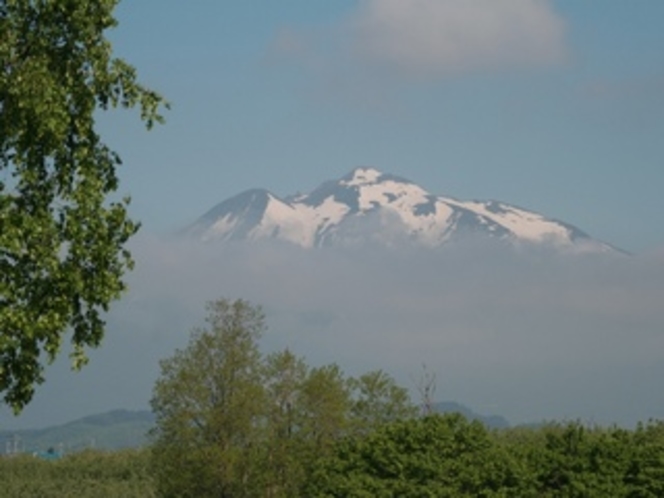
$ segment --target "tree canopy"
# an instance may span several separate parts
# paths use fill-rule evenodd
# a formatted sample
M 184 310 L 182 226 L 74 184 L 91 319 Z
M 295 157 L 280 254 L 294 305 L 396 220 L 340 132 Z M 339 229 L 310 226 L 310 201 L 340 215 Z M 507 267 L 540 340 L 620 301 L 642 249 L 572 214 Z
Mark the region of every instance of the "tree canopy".
M 353 496 L 362 497 L 397 497 L 401 496 L 462 497 L 522 496 L 515 492 L 519 481 L 508 453 L 497 446 L 492 440 L 486 428 L 478 421 L 469 422 L 459 414 L 432 415 L 419 418 L 411 418 L 380 426 L 363 438 L 347 438 L 338 442 L 332 455 L 319 460 L 306 487 L 306 496 L 319 497 Z
M 336 364 L 311 367 L 288 350 L 262 355 L 257 344 L 265 328 L 263 314 L 260 308 L 242 300 L 231 301 L 222 299 L 208 304 L 207 327 L 193 330 L 188 346 L 161 362 L 161 375 L 155 385 L 151 404 L 156 417 L 156 427 L 153 433 L 153 457 L 159 491 L 162 496 L 273 497 L 299 496 L 315 461 L 330 453 L 338 440 L 346 436 L 366 434 L 383 423 L 413 416 L 417 413 L 403 388 L 397 386 L 393 379 L 383 372 L 370 372 L 357 379 L 346 377 Z
M 95 127 L 95 113 L 115 107 L 140 108 L 140 117 L 150 129 L 155 122 L 161 122 L 160 108 L 165 104 L 161 96 L 138 83 L 135 68 L 113 55 L 112 46 L 104 34 L 118 23 L 112 15 L 119 0 L 0 0 L 0 392 L 17 413 L 32 399 L 35 385 L 43 381 L 43 354 L 51 362 L 60 350 L 65 332 L 71 330 L 73 367 L 80 368 L 87 360 L 85 349 L 99 345 L 104 332 L 103 314 L 125 289 L 124 273 L 132 267 L 132 259 L 124 244 L 139 226 L 127 216 L 128 198 L 113 201 L 110 196 L 118 187 L 117 167 L 121 164 L 120 157 L 105 144 Z

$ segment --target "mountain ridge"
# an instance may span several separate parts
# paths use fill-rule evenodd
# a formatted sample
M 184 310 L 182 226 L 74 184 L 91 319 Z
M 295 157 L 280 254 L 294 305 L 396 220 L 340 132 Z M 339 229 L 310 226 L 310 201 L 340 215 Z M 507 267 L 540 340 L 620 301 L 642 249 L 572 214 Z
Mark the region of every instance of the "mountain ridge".
M 133 410 L 118 409 L 74 419 L 65 423 L 33 429 L 0 430 L 0 452 L 10 453 L 15 451 L 23 453 L 44 452 L 51 448 L 66 452 L 79 451 L 91 448 L 111 450 L 144 446 L 148 442 L 147 433 L 154 425 L 155 418 L 152 412 L 148 410 Z
M 154 427 L 155 417 L 151 410 L 136 410 L 117 409 L 78 418 L 62 424 L 51 425 L 33 429 L 0 430 L 0 454 L 24 453 L 47 452 L 50 448 L 59 452 L 69 453 L 88 449 L 115 450 L 141 447 L 149 444 L 148 431 Z M 510 425 L 504 417 L 497 415 L 483 415 L 462 404 L 451 401 L 443 401 L 432 404 L 433 411 L 439 413 L 458 412 L 470 420 L 478 420 L 490 428 L 504 428 Z

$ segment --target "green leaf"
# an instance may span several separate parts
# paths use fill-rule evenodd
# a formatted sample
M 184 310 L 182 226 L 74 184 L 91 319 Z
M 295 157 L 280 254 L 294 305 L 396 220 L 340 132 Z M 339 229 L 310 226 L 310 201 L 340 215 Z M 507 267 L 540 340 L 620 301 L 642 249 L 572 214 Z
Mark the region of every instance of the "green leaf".
M 127 215 L 128 200 L 109 204 L 109 197 L 118 187 L 119 156 L 105 145 L 95 129 L 96 110 L 119 106 L 138 109 L 147 127 L 163 120 L 159 111 L 165 104 L 160 95 L 138 84 L 134 67 L 112 56 L 112 48 L 104 33 L 117 24 L 112 14 L 118 0 L 8 0 L 0 3 L 0 170 L 9 181 L 0 184 L 0 389 L 5 401 L 18 413 L 31 399 L 36 385 L 43 381 L 43 363 L 55 359 L 68 332 L 73 346 L 72 362 L 76 370 L 86 363 L 86 348 L 100 345 L 105 330 L 103 317 L 111 302 L 119 298 L 126 287 L 123 277 L 134 263 L 124 245 L 139 227 Z

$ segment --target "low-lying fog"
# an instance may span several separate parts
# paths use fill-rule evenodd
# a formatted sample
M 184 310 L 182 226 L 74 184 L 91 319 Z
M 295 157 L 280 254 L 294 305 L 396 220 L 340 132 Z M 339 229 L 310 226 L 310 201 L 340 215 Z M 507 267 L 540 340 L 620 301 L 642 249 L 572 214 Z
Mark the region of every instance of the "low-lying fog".
M 131 291 L 111 309 L 106 338 L 101 348 L 91 353 L 91 363 L 79 373 L 70 373 L 66 355 L 47 370 L 47 382 L 39 388 L 33 402 L 18 419 L 4 410 L 0 417 L 1 428 L 41 427 L 116 408 L 146 409 L 158 371 L 158 360 L 185 346 L 192 327 L 204 324 L 204 302 L 221 297 L 244 298 L 265 308 L 268 330 L 262 343 L 265 351 L 288 346 L 314 365 L 335 361 L 350 375 L 381 367 L 414 392 L 424 364 L 436 375 L 436 398 L 463 403 L 479 413 L 503 415 L 513 424 L 552 419 L 580 419 L 591 422 L 633 425 L 636 421 L 664 417 L 664 397 L 661 393 L 661 381 L 664 377 L 664 252 L 633 256 L 601 256 L 563 257 L 532 250 L 510 251 L 503 247 L 470 241 L 437 251 L 376 249 L 307 251 L 282 245 L 225 247 L 168 241 L 142 235 L 131 244 L 138 265 L 129 278 Z

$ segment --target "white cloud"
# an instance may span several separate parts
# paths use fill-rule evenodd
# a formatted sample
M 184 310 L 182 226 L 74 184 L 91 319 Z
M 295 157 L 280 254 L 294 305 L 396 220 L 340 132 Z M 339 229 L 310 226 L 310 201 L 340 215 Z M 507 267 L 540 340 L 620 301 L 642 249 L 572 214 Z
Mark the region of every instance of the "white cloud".
M 418 76 L 439 76 L 480 69 L 522 66 L 539 66 L 559 63 L 566 58 L 565 25 L 561 17 L 556 14 L 547 0 L 360 0 L 359 8 L 347 22 L 347 32 L 350 36 L 354 52 L 366 61 L 382 64 Z

